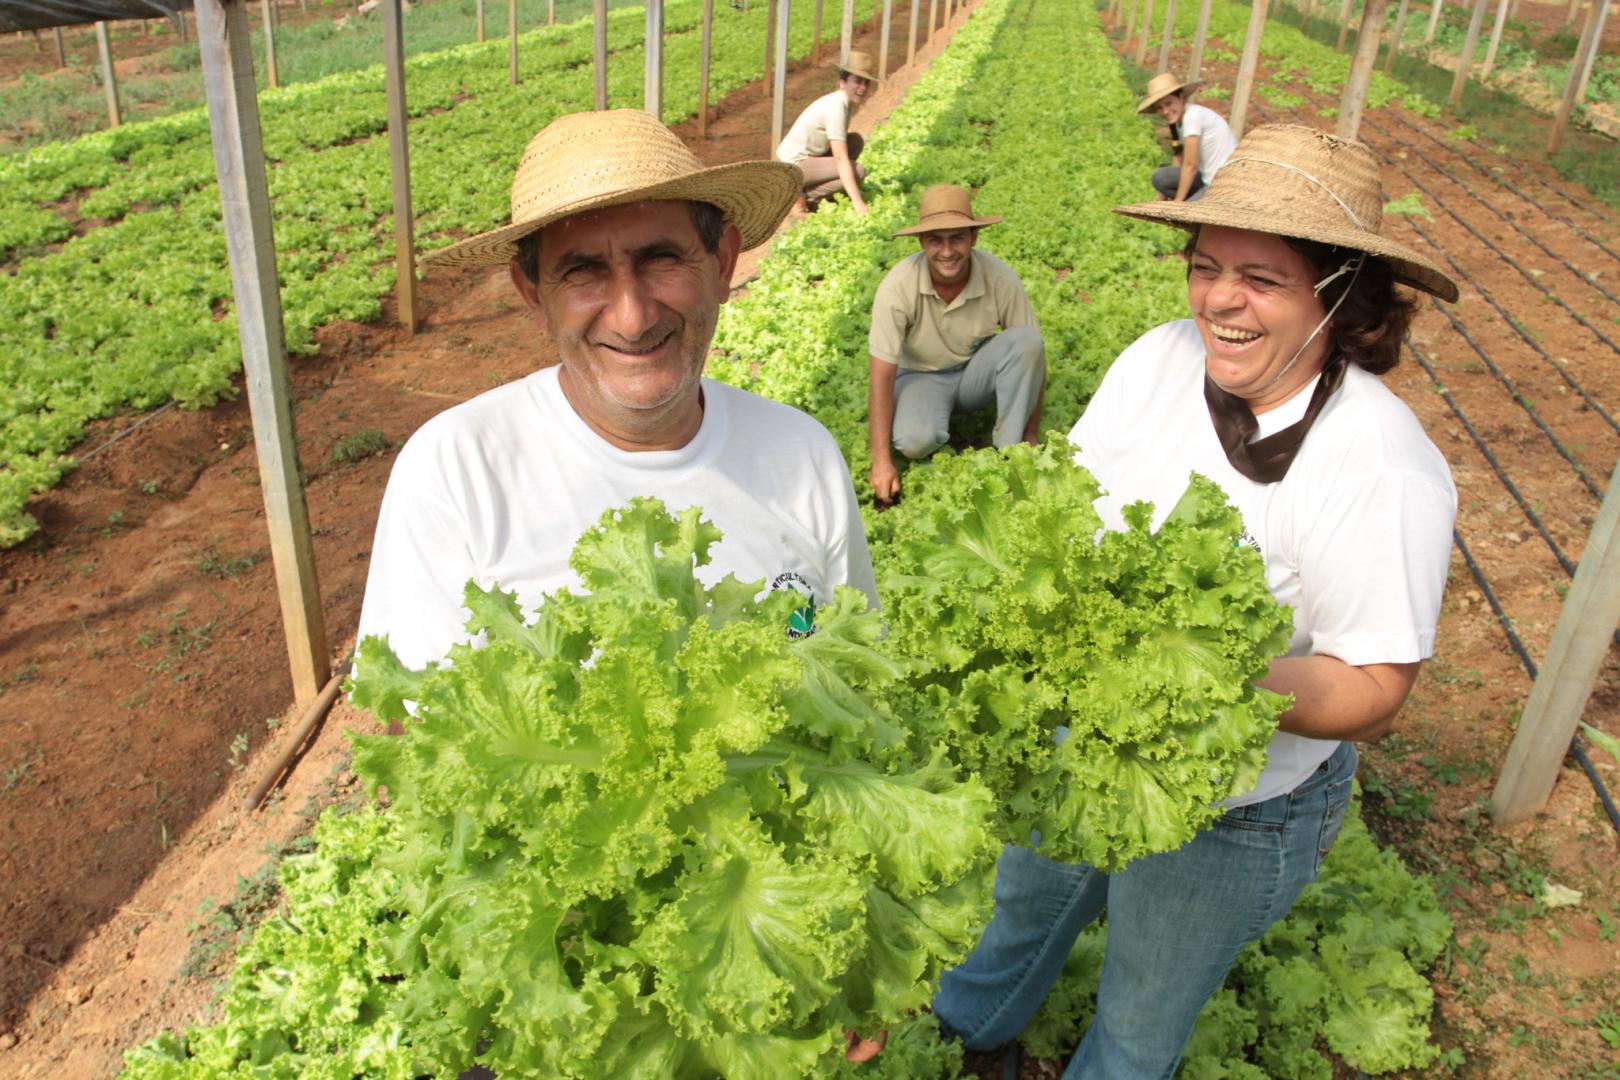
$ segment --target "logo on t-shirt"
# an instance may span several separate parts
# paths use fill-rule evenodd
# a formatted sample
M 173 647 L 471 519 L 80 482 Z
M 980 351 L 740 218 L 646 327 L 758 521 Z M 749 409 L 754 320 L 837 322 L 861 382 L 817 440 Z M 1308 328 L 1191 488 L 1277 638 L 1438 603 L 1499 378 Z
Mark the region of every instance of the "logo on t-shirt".
M 787 630 L 790 639 L 801 639 L 815 632 L 814 620 L 815 606 L 813 592 L 807 580 L 797 572 L 787 571 L 778 575 L 771 583 L 770 592 L 788 588 L 800 596 L 803 602 L 790 613 Z
M 1258 553 L 1263 555 L 1262 549 L 1256 538 L 1245 528 L 1236 539 L 1235 544 L 1246 544 Z

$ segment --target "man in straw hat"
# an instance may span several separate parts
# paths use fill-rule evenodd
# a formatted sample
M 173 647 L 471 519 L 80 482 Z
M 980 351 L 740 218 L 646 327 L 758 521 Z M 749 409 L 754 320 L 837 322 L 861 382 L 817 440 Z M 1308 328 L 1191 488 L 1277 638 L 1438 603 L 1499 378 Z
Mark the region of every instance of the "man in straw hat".
M 851 49 L 841 67 L 836 89 L 814 101 L 799 115 L 777 149 L 776 156 L 782 162 L 798 166 L 803 174 L 803 188 L 795 204 L 798 212 L 808 212 L 812 203 L 841 192 L 847 195 L 856 211 L 864 215 L 869 210 L 859 187 L 867 172 L 858 160 L 865 141 L 860 134 L 848 131 L 849 119 L 878 82 L 873 57 L 869 52 Z
M 917 236 L 921 250 L 898 263 L 884 278 L 875 294 L 869 336 L 870 368 L 869 409 L 873 489 L 879 502 L 891 502 L 899 493 L 900 481 L 890 447 L 912 460 L 926 458 L 947 441 L 952 413 L 975 411 L 994 402 L 998 412 L 992 441 L 999 448 L 1037 439 L 1045 377 L 1044 347 L 1035 313 L 1017 273 L 997 257 L 975 248 L 980 228 L 1002 221 L 998 216 L 974 217 L 968 191 L 955 185 L 936 185 L 923 192 L 917 225 L 898 230 L 894 236 Z
M 1108 925 L 1097 1012 L 1064 1076 L 1068 1080 L 1129 1080 L 1172 1076 L 1201 1008 L 1219 988 L 1237 954 L 1284 916 L 1331 850 L 1350 800 L 1358 743 L 1387 734 L 1434 642 L 1449 561 L 1456 496 L 1447 463 L 1410 409 L 1377 377 L 1396 363 L 1417 303 L 1400 285 L 1455 301 L 1456 285 L 1429 260 L 1384 235 L 1378 164 L 1368 147 L 1305 127 L 1277 125 L 1251 130 L 1200 201 L 1143 203 L 1116 212 L 1187 229 L 1189 315 L 1148 331 L 1115 360 L 1070 437 L 1105 491 L 1097 506 L 1109 528 L 1122 528 L 1124 508 L 1142 499 L 1153 504 L 1155 529 L 1170 513 L 1195 472 L 1214 480 L 1243 515 L 1242 542 L 1259 552 L 1269 590 L 1293 611 L 1291 641 L 1256 685 L 1290 697 L 1264 750 L 1238 778 L 1214 825 L 1110 874 L 1009 846 L 998 864 L 995 913 L 972 957 L 942 980 L 934 1012 L 972 1047 L 989 1048 L 1016 1037 L 1056 979 L 1078 933 L 1106 909 Z
M 1138 114 L 1153 112 L 1161 116 L 1168 122 L 1174 164 L 1154 170 L 1151 182 L 1162 198 L 1175 201 L 1184 201 L 1198 197 L 1232 153 L 1236 140 L 1227 121 L 1212 110 L 1187 100 L 1199 82 L 1178 80 L 1171 72 L 1161 72 L 1150 80 L 1147 93 L 1138 106 Z
M 658 496 L 673 512 L 697 506 L 725 535 L 702 574 L 711 581 L 731 574 L 804 594 L 803 617 L 847 583 L 877 599 L 870 557 L 848 468 L 836 443 L 818 422 L 790 407 L 700 377 L 738 252 L 768 240 L 800 189 L 798 169 L 778 162 L 749 162 L 705 168 L 673 133 L 639 109 L 562 115 L 531 139 L 512 184 L 511 223 L 432 253 L 429 266 L 505 266 L 539 333 L 552 340 L 561 362 L 451 408 L 418 429 L 399 453 L 382 503 L 359 633 L 386 635 L 403 663 L 421 667 L 464 638 L 463 590 L 469 580 L 516 591 L 519 604 L 532 609 L 544 594 L 579 581 L 567 562 L 577 538 L 606 511 L 639 496 Z

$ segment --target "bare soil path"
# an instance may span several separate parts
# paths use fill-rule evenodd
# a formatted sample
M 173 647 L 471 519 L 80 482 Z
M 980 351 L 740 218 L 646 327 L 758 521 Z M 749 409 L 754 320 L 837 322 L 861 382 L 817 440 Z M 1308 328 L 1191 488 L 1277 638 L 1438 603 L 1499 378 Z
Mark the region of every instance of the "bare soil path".
M 301 837 L 319 806 L 355 794 L 342 731 L 375 729 L 370 718 L 340 701 L 279 796 L 257 814 L 239 806 L 295 720 L 246 403 L 240 400 L 207 410 L 121 417 L 97 425 L 84 444 L 78 473 L 32 505 L 43 527 L 31 543 L 0 559 L 0 1076 L 90 1078 L 116 1073 L 123 1049 L 199 1015 L 228 962 L 232 923 L 249 920 L 258 891 L 244 887 L 279 850 Z M 395 449 L 426 419 L 461 400 L 555 361 L 500 270 L 431 274 L 420 291 L 428 322 L 414 339 L 389 322 L 335 325 L 319 331 L 320 353 L 293 365 L 297 431 L 334 663 L 352 646 L 378 507 Z M 714 106 L 706 140 L 697 140 L 695 119 L 676 128 L 707 164 L 768 156 L 771 114 L 768 89 L 754 83 Z M 904 67 L 910 5 L 896 4 L 891 29 L 891 77 L 856 115 L 853 127 L 867 133 L 885 118 L 963 19 L 919 40 L 916 64 Z M 838 44 L 835 20 L 819 66 L 793 64 L 787 77 L 789 117 L 832 87 Z M 877 51 L 876 19 L 857 28 L 856 46 Z M 746 283 L 763 250 L 746 255 L 733 280 Z M 355 450 L 376 445 L 379 431 L 391 448 L 355 458 Z

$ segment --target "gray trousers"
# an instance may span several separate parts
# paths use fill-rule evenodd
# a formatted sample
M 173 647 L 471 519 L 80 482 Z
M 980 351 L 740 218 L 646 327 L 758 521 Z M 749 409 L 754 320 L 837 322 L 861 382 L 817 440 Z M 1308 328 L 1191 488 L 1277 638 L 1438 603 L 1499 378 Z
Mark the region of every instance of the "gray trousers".
M 804 192 L 808 200 L 817 201 L 830 195 L 843 192 L 843 183 L 838 174 L 836 160 L 829 151 L 827 155 L 805 158 L 796 163 L 804 175 Z M 866 175 L 866 167 L 857 162 L 864 145 L 864 138 L 856 132 L 849 132 L 846 144 L 852 167 L 858 184 L 863 182 Z
M 1044 344 L 1037 328 L 1017 327 L 999 333 L 980 346 L 967 363 L 949 370 L 934 372 L 902 370 L 896 375 L 893 444 L 906 457 L 913 460 L 927 457 L 948 441 L 951 414 L 974 411 L 994 402 L 998 413 L 992 441 L 1000 449 L 1022 441 L 1024 430 L 1037 403 L 1045 378 Z
M 1157 191 L 1167 199 L 1174 199 L 1180 182 L 1181 170 L 1180 165 L 1168 165 L 1156 169 L 1152 176 L 1152 184 Z M 1196 172 L 1186 201 L 1194 201 L 1202 195 L 1205 186 L 1201 176 Z

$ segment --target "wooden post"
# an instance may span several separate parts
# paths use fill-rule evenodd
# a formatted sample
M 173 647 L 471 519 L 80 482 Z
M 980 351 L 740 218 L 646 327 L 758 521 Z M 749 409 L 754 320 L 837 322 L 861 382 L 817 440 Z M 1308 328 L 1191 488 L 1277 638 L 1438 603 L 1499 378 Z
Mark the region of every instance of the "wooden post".
M 1177 4 L 1177 0 L 1167 0 L 1163 36 L 1158 57 L 1156 71 L 1164 71 L 1169 69 L 1169 59 L 1173 37 Z
M 1572 59 L 1564 93 L 1556 113 L 1547 151 L 1549 156 L 1557 153 L 1561 146 L 1571 114 L 1578 103 L 1578 93 L 1581 88 L 1580 74 L 1587 62 L 1589 57 L 1597 48 L 1596 29 L 1601 20 L 1601 5 L 1595 2 L 1588 12 L 1579 45 Z
M 819 53 L 822 37 L 824 0 L 816 0 L 814 12 L 812 53 L 811 57 L 812 67 L 819 66 Z
M 413 337 L 421 324 L 416 299 L 417 281 L 408 146 L 408 115 L 405 95 L 401 0 L 384 0 L 381 6 L 384 32 L 384 51 L 391 175 L 393 195 L 396 277 L 396 295 L 400 322 Z
M 1302 32 L 1308 34 L 1311 17 L 1313 10 L 1314 0 L 1304 0 L 1301 10 L 1300 28 Z
M 699 138 L 707 138 L 707 132 L 713 23 L 713 8 L 714 0 L 704 0 L 701 35 L 700 58 L 699 133 Z
M 1129 5 L 1124 24 L 1124 36 L 1121 49 L 1121 55 L 1129 54 L 1134 36 L 1138 11 L 1138 0 L 1129 0 Z
M 1582 0 L 1571 0 L 1570 4 L 1567 11 L 1564 26 L 1567 29 L 1574 25 L 1575 18 L 1580 6 Z
M 926 40 L 925 38 L 925 44 L 931 44 L 935 28 L 938 0 L 929 0 L 929 15 Z
M 1392 38 L 1387 49 L 1384 69 L 1385 73 L 1392 73 L 1395 61 L 1400 49 L 1405 25 L 1409 12 L 1411 0 L 1401 0 L 1393 30 Z
M 887 66 L 889 53 L 893 0 L 882 0 L 882 8 L 879 57 L 879 80 L 887 79 Z
M 1597 58 L 1601 50 L 1605 24 L 1611 0 L 1602 0 L 1592 47 L 1589 51 L 1576 93 L 1577 104 L 1585 101 L 1588 85 Z
M 1187 77 L 1189 81 L 1195 80 L 1199 77 L 1207 36 L 1213 0 L 1201 0 L 1199 16 L 1190 58 Z
M 95 27 L 101 62 L 109 124 L 113 129 L 121 125 L 121 114 L 115 73 L 110 50 L 110 44 L 106 23 L 98 20 Z
M 67 61 L 63 34 L 61 26 L 53 27 L 53 34 L 56 59 L 58 68 L 67 68 Z
M 1620 612 L 1620 489 L 1620 470 L 1618 466 L 1612 476 L 1602 505 L 1533 686 L 1495 786 L 1489 809 L 1499 826 L 1521 820 L 1540 810 L 1549 798 L 1608 649 Z
M 1253 0 L 1244 46 L 1233 92 L 1231 113 L 1229 120 L 1235 139 L 1241 139 L 1245 124 L 1248 102 L 1253 90 L 1260 49 L 1260 44 L 1270 0 Z
M 1341 9 L 1339 15 L 1339 22 L 1340 30 L 1338 39 L 1335 47 L 1341 52 L 1345 49 L 1350 27 L 1350 22 L 1354 0 L 1342 0 Z
M 484 4 L 484 0 L 475 0 L 476 41 L 483 43 L 486 39 L 486 24 Z
M 183 44 L 188 42 L 188 21 L 186 11 L 182 9 L 176 12 L 179 24 L 180 39 Z
M 1493 69 L 1504 29 L 1511 0 L 1499 0 L 1496 16 L 1489 45 L 1479 78 L 1482 83 L 1488 79 Z
M 908 39 L 906 64 L 908 68 L 914 64 L 917 38 L 917 27 L 919 15 L 919 0 L 911 0 L 910 15 L 908 27 Z
M 555 25 L 555 0 L 548 0 L 547 15 L 547 25 L 551 26 Z
M 511 85 L 518 85 L 520 80 L 519 72 L 517 0 L 508 0 L 509 81 Z
M 764 85 L 771 85 L 772 59 L 774 50 L 776 31 L 776 17 L 778 0 L 768 0 L 767 15 L 765 25 L 762 76 Z M 774 142 L 772 147 L 774 151 Z
M 852 45 L 854 16 L 854 0 L 843 0 L 839 61 L 840 67 L 845 63 Z
M 790 0 L 772 0 L 776 8 L 775 43 L 775 64 L 772 91 L 773 100 L 771 142 L 768 156 L 774 157 L 775 151 L 782 141 L 785 117 L 786 95 L 785 84 L 791 23 Z
M 263 27 L 267 82 L 269 87 L 274 88 L 279 87 L 279 76 L 275 50 L 275 40 L 272 10 L 272 0 L 262 0 L 261 6 L 263 18 Z
M 1459 58 L 1449 99 L 1450 106 L 1454 109 L 1460 105 L 1489 0 L 1476 0 L 1463 47 Z
M 662 116 L 663 58 L 663 0 L 646 0 L 644 40 L 644 110 L 661 122 Z
M 1357 137 L 1372 73 L 1376 60 L 1381 35 L 1389 0 L 1366 0 L 1356 45 L 1340 106 L 1336 133 L 1341 137 L 1353 140 Z
M 1431 44 L 1436 34 L 1437 26 L 1442 14 L 1444 6 L 1444 0 L 1431 0 L 1431 9 L 1424 39 L 1425 45 Z
M 36 53 L 43 53 L 44 49 L 44 44 L 38 28 L 33 28 L 31 32 L 32 39 L 35 46 Z M 141 21 L 143 35 L 149 32 L 146 19 L 141 20 Z
M 1133 56 L 1135 62 L 1139 67 L 1145 63 L 1147 46 L 1151 31 L 1154 0 L 1144 0 L 1142 8 L 1140 27 Z
M 608 106 L 607 71 L 607 0 L 593 0 L 594 38 L 595 106 L 597 110 L 606 110 Z
M 264 157 L 251 56 L 247 0 L 196 0 L 198 35 L 229 264 L 268 529 L 296 702 L 307 706 L 331 675 L 310 530 L 293 427 L 290 385 Z

